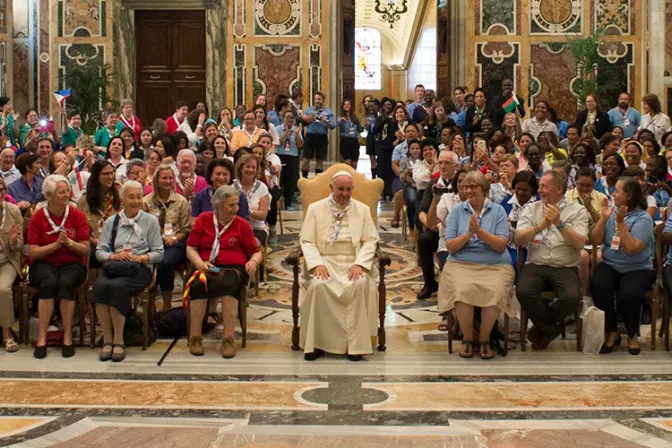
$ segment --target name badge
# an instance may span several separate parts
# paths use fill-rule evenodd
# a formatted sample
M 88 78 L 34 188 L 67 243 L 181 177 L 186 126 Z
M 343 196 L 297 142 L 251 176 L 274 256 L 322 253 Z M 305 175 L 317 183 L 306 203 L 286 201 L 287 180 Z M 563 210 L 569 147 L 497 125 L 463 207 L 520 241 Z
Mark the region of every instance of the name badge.
M 164 226 L 164 234 L 167 236 L 172 236 L 173 234 L 173 227 L 172 223 L 165 223 Z
M 102 218 L 100 218 L 98 222 L 98 228 L 99 234 L 102 230 L 104 225 L 104 219 Z
M 616 235 L 614 235 L 611 241 L 610 248 L 614 251 L 618 251 L 620 248 L 621 241 L 620 236 Z
M 545 238 L 547 232 L 547 228 L 545 230 L 535 236 L 533 240 L 533 247 L 536 248 L 542 247 L 541 246 Z
M 129 254 L 129 255 L 132 254 L 132 245 L 129 243 L 125 243 L 123 246 L 123 252 Z
M 623 118 L 623 123 L 624 127 L 626 127 L 630 126 L 630 120 L 626 118 L 624 120 Z

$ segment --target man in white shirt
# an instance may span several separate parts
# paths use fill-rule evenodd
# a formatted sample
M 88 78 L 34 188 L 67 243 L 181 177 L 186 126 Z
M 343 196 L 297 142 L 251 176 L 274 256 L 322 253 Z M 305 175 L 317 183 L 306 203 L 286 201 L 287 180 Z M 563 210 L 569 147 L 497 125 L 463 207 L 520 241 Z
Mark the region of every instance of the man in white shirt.
M 0 167 L 2 170 L 2 176 L 6 184 L 8 185 L 22 176 L 14 164 L 15 160 L 15 154 L 13 149 L 9 148 L 4 148 L 0 153 Z

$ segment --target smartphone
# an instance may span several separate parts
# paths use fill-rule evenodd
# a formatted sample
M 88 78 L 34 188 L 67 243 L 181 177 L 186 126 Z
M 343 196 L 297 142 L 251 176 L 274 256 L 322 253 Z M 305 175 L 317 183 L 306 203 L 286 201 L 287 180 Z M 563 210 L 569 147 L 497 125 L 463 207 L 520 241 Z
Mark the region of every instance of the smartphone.
M 221 269 L 215 266 L 209 266 L 209 268 L 208 268 L 211 273 L 219 273 Z
M 476 149 L 483 150 L 483 151 L 487 150 L 486 143 L 484 140 L 477 140 L 476 143 Z

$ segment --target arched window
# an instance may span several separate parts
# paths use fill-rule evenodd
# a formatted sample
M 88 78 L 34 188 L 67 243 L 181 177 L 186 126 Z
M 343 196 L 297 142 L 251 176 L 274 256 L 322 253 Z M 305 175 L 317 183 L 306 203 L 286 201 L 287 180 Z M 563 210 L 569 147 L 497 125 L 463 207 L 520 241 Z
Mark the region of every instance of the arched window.
M 379 31 L 369 28 L 355 28 L 355 90 L 380 90 L 382 87 L 382 62 L 381 35 Z

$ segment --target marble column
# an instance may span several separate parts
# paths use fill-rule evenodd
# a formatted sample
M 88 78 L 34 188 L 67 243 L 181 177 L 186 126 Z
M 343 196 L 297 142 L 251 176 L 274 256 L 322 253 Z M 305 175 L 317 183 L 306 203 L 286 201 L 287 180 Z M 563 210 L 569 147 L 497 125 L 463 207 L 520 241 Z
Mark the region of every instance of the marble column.
M 342 70 L 343 40 L 343 24 L 342 9 L 339 1 L 329 1 L 329 17 L 333 19 L 328 21 L 329 44 L 328 55 L 329 72 L 328 94 L 329 102 L 336 115 L 340 109 L 340 103 L 342 95 L 342 83 L 341 74 Z M 339 162 L 339 141 L 337 129 L 330 132 L 328 161 Z
M 391 93 L 394 98 L 404 99 L 412 96 L 409 96 L 408 79 L 406 67 L 401 64 L 390 66 L 391 74 Z
M 135 67 L 136 57 L 135 34 L 135 25 L 134 10 L 129 8 L 123 7 L 120 2 L 115 2 L 113 10 L 113 21 L 114 63 L 113 70 L 115 77 L 115 98 L 119 100 L 128 98 L 135 100 Z
M 467 6 L 468 2 L 459 0 L 450 0 L 451 14 L 450 32 L 451 48 L 451 89 L 457 86 L 466 86 L 468 81 L 467 62 L 467 47 L 468 43 L 467 32 L 467 19 L 468 21 Z
M 648 23 L 648 33 L 649 37 L 648 48 L 648 86 L 643 93 L 655 93 L 661 100 L 663 106 L 667 97 L 664 83 L 665 57 L 665 0 L 649 0 Z
M 206 101 L 210 110 L 212 115 L 216 114 L 218 110 L 226 104 L 226 84 L 227 80 L 226 65 L 226 41 L 228 10 L 228 0 L 217 0 L 214 8 L 206 9 L 206 65 L 207 69 L 206 78 Z

